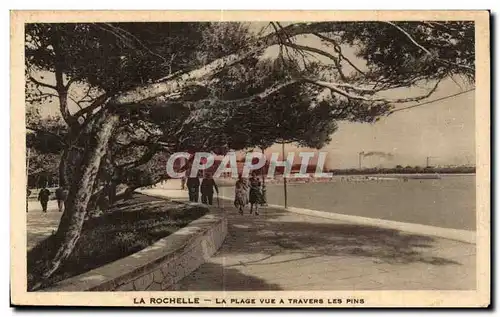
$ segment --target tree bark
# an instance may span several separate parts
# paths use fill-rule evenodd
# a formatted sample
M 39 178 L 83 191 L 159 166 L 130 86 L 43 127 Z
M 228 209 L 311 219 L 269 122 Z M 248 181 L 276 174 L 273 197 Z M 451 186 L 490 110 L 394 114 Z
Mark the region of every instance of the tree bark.
M 80 165 L 80 161 L 83 154 L 83 150 L 78 149 L 78 142 L 82 143 L 82 141 L 78 139 L 81 136 L 77 135 L 68 135 L 69 144 L 63 149 L 59 166 L 59 183 L 64 187 L 71 186 L 73 178 L 78 166 Z
M 68 186 L 69 182 L 68 176 L 66 170 L 66 162 L 68 154 L 69 149 L 68 148 L 64 148 L 61 153 L 61 155 L 58 173 L 59 171 L 59 185 L 60 187 L 64 187 Z
M 62 151 L 61 160 L 59 166 L 59 183 L 63 186 L 71 186 L 73 177 L 77 170 L 77 168 L 80 164 L 87 141 L 88 137 L 92 134 L 92 129 L 95 129 L 95 121 L 97 117 L 92 117 L 83 125 L 79 125 L 74 119 L 69 127 L 69 132 L 64 141 L 66 145 Z
M 98 116 L 94 122 L 94 132 L 89 141 L 88 147 L 75 174 L 71 185 L 66 203 L 66 209 L 62 217 L 55 237 L 58 241 L 59 245 L 52 260 L 49 261 L 39 283 L 32 287 L 35 289 L 40 288 L 47 279 L 53 275 L 53 274 L 69 256 L 73 250 L 80 236 L 87 210 L 87 206 L 92 193 L 96 176 L 98 172 L 101 160 L 105 153 L 109 140 L 118 121 L 118 115 L 110 113 L 109 110 L 103 110 Z

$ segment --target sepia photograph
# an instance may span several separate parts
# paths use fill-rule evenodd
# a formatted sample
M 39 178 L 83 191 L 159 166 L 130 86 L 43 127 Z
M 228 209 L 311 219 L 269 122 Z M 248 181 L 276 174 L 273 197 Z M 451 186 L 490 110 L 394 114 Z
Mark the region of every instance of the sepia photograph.
M 221 15 L 215 12 L 49 11 L 11 11 L 11 125 L 12 195 L 11 218 L 11 305 L 47 306 L 257 307 L 487 307 L 490 303 L 490 91 L 489 12 L 479 11 L 250 12 L 236 11 Z

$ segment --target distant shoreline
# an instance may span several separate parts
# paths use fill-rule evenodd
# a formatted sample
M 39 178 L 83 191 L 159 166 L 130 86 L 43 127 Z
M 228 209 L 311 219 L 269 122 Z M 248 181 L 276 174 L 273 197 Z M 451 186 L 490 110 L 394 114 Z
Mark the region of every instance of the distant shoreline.
M 443 167 L 427 167 L 413 166 L 415 167 L 408 166 L 404 167 L 400 166 L 395 168 L 373 168 L 351 169 L 332 169 L 328 171 L 335 175 L 362 175 L 385 174 L 389 174 L 400 175 L 405 174 L 409 175 L 414 174 L 475 174 L 476 168 L 472 166 Z
M 445 173 L 441 174 L 437 173 L 417 173 L 405 174 L 401 173 L 397 174 L 396 173 L 390 174 L 367 174 L 345 175 L 333 175 L 332 177 L 316 178 L 312 177 L 308 178 L 294 178 L 286 177 L 287 185 L 313 184 L 337 182 L 361 182 L 384 181 L 395 181 L 414 180 L 438 180 L 441 178 L 448 176 L 452 177 L 455 176 L 469 176 L 474 177 L 476 173 Z M 236 180 L 231 178 L 220 178 L 215 180 L 220 187 L 234 186 Z M 265 178 L 264 183 L 269 186 L 274 185 L 283 184 L 283 179 L 280 174 L 277 178 Z

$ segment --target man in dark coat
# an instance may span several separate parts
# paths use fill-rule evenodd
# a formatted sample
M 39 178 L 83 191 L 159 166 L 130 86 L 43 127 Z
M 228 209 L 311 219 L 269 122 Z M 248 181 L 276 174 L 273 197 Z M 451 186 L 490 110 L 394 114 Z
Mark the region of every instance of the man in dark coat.
M 213 204 L 213 200 L 214 188 L 218 195 L 218 188 L 211 174 L 207 173 L 205 177 L 203 179 L 201 185 L 202 203 L 211 205 Z
M 40 201 L 42 207 L 42 211 L 46 213 L 47 211 L 47 204 L 49 200 L 50 195 L 50 191 L 47 189 L 45 185 L 44 185 L 42 189 L 40 191 L 38 196 L 38 200 Z
M 61 212 L 64 210 L 65 204 L 65 199 L 66 201 L 68 191 L 64 188 L 62 187 L 60 187 L 56 189 L 55 195 L 57 200 L 58 208 L 59 212 Z
M 188 189 L 189 195 L 189 201 L 194 202 L 198 202 L 199 191 L 200 183 L 199 179 L 196 175 L 196 177 L 189 177 L 187 180 L 186 184 Z

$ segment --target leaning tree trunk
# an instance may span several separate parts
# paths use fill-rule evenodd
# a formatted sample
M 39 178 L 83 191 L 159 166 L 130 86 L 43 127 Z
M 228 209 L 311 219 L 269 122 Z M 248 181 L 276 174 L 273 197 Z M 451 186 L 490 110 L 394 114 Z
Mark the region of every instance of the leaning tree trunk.
M 77 122 L 72 124 L 68 134 L 66 137 L 66 145 L 61 154 L 61 158 L 59 166 L 59 182 L 63 188 L 72 185 L 72 179 L 78 168 L 80 166 L 81 160 L 87 139 L 92 133 L 92 129 L 93 125 L 89 122 L 82 127 Z M 97 118 L 92 118 L 89 120 L 93 121 Z
M 76 149 L 69 147 L 62 150 L 59 166 L 59 182 L 60 186 L 66 188 L 71 185 L 73 175 L 75 171 L 75 167 L 78 167 L 79 164 L 78 159 L 79 154 Z
M 92 193 L 95 180 L 100 164 L 102 158 L 105 154 L 106 148 L 113 131 L 118 121 L 118 116 L 109 112 L 109 110 L 104 110 L 94 122 L 94 133 L 89 139 L 89 143 L 83 157 L 80 165 L 75 174 L 71 185 L 66 203 L 66 208 L 62 217 L 55 237 L 57 240 L 58 246 L 54 256 L 48 263 L 39 283 L 32 288 L 40 288 L 49 277 L 60 267 L 64 260 L 68 258 L 73 250 L 75 245 L 80 237 L 81 231 L 87 210 L 87 206 Z

